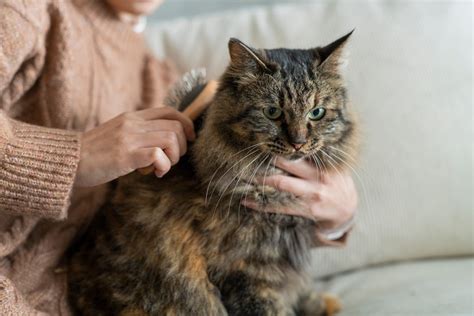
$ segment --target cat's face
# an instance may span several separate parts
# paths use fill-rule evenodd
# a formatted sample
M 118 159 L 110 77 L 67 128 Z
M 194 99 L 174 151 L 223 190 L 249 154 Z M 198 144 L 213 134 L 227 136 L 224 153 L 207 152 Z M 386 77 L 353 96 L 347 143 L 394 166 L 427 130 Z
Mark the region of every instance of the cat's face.
M 226 96 L 225 106 L 218 110 L 221 124 L 220 129 L 229 135 L 228 139 L 239 148 L 257 145 L 263 152 L 289 159 L 296 159 L 304 157 L 310 157 L 322 152 L 329 153 L 348 142 L 353 129 L 351 112 L 347 105 L 346 94 L 342 79 L 339 74 L 340 56 L 345 42 L 350 34 L 327 46 L 306 50 L 281 49 L 255 50 L 234 39 L 228 43 L 232 62 L 221 80 L 221 95 Z

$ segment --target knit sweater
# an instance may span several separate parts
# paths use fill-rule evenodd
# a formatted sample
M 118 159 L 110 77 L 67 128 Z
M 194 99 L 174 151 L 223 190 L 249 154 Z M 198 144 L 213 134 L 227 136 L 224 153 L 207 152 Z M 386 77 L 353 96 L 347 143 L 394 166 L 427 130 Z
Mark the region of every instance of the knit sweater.
M 70 315 L 66 297 L 66 275 L 61 261 L 65 251 L 104 200 L 106 185 L 89 189 L 74 189 L 73 184 L 79 157 L 81 132 L 91 129 L 121 113 L 159 105 L 174 75 L 168 64 L 155 60 L 148 50 L 142 37 L 134 32 L 131 26 L 120 21 L 103 0 L 1 0 L 0 5 L 0 315 Z

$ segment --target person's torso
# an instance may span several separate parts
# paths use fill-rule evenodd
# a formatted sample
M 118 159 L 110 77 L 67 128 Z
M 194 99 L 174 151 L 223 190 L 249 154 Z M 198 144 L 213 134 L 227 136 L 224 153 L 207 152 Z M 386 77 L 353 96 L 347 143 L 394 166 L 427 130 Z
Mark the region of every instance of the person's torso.
M 90 129 L 125 111 L 132 111 L 141 105 L 143 91 L 143 68 L 145 63 L 146 47 L 140 34 L 134 34 L 132 28 L 126 30 L 117 22 L 108 21 L 105 30 L 100 29 L 103 23 L 97 23 L 97 16 L 88 16 L 88 9 L 77 8 L 72 2 L 59 2 L 55 10 L 52 10 L 50 22 L 47 27 L 44 43 L 46 47 L 42 68 L 33 86 L 17 101 L 10 107 L 11 117 L 29 123 L 51 127 L 81 131 Z
M 31 62 L 41 66 L 31 85 L 20 96 L 9 104 L 3 104 L 9 117 L 27 123 L 48 127 L 80 131 L 89 130 L 125 111 L 133 111 L 142 105 L 143 95 L 143 72 L 148 52 L 142 37 L 131 29 L 127 31 L 123 25 L 117 30 L 113 29 L 117 22 L 103 23 L 97 21 L 104 13 L 94 13 L 93 17 L 83 13 L 91 11 L 89 7 L 103 1 L 96 0 L 76 0 L 72 1 L 52 0 L 44 9 L 48 11 L 50 21 L 38 26 L 44 28 L 37 34 L 43 34 L 36 45 L 44 45 L 37 56 L 28 56 L 17 72 L 20 76 L 31 69 Z M 0 242 L 0 274 L 9 277 L 18 289 L 33 306 L 52 304 L 49 297 L 37 301 L 33 298 L 47 287 L 50 292 L 57 284 L 51 281 L 57 277 L 54 271 L 69 244 L 87 223 L 106 197 L 107 185 L 98 187 L 72 190 L 68 219 L 61 222 L 4 214 L 0 222 L 0 237 L 9 236 L 11 230 L 17 230 L 19 234 L 12 234 L 11 240 L 12 247 L 4 250 Z M 18 264 L 24 256 L 29 256 L 32 265 L 39 267 L 33 271 L 23 268 Z M 47 261 L 30 256 L 40 251 L 47 252 Z M 28 279 L 23 276 L 25 270 L 29 271 Z M 101 29 L 102 24 L 107 31 Z

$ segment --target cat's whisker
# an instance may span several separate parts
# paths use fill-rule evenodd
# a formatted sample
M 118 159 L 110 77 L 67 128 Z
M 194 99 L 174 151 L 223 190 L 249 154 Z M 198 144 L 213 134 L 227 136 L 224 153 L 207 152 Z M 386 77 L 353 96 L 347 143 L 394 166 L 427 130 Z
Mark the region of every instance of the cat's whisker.
M 332 167 L 338 175 L 340 178 L 344 180 L 344 184 L 347 188 L 347 182 L 345 178 L 341 173 L 339 169 L 337 167 L 338 162 L 326 152 L 321 147 L 321 152 L 329 158 L 328 162 Z M 334 163 L 334 164 L 330 161 L 332 160 Z
M 344 185 L 347 187 L 348 184 L 346 178 L 342 176 L 342 175 L 339 171 L 334 165 L 333 167 L 337 172 L 339 176 L 343 179 L 344 179 Z M 342 162 L 347 166 L 349 166 L 349 165 L 345 160 L 340 157 L 335 153 L 333 153 L 334 157 L 335 157 Z M 322 149 L 322 153 L 326 155 L 326 156 L 337 164 L 337 161 L 330 155 Z M 328 162 L 332 165 L 333 165 L 329 160 Z M 364 196 L 365 194 L 365 187 L 364 190 Z M 353 170 L 355 169 L 350 168 Z
M 206 190 L 205 201 L 206 207 L 208 204 L 208 196 L 210 188 L 212 181 L 217 174 L 220 169 L 225 165 L 227 161 L 239 154 L 243 152 L 244 152 L 248 151 L 253 148 L 261 145 L 266 143 L 268 142 L 260 142 L 262 143 L 255 144 L 247 147 L 243 149 L 232 155 L 218 167 L 211 177 L 211 178 L 209 181 L 209 183 Z
M 355 169 L 356 168 L 355 164 L 357 163 L 357 160 L 351 155 L 345 151 L 334 146 L 328 146 L 333 150 L 335 150 L 339 152 L 340 153 L 334 153 L 334 157 L 343 162 L 347 165 Z M 364 170 L 361 166 L 357 166 L 358 169 Z M 347 159 L 351 160 L 351 162 L 347 160 Z
M 235 193 L 235 191 L 238 185 L 242 179 L 244 175 L 243 171 L 238 178 L 232 190 L 232 195 L 231 193 L 230 199 L 228 205 L 228 210 L 230 213 L 230 209 L 233 197 Z M 257 170 L 263 162 L 268 158 L 268 155 L 266 155 L 256 168 Z
M 335 153 L 333 153 L 334 157 L 336 158 L 350 169 L 354 174 L 361 185 L 362 189 L 362 193 L 364 197 L 364 199 L 368 209 L 371 209 L 368 197 L 367 196 L 367 190 L 365 184 L 362 179 L 362 178 L 352 165 L 351 165 L 344 159 Z M 334 161 L 334 160 L 331 156 L 326 153 L 326 155 Z M 324 150 L 323 153 L 325 153 Z
M 335 160 L 332 156 L 323 149 L 321 148 L 320 150 L 322 154 L 326 156 L 329 160 L 327 161 L 334 170 L 336 172 L 337 172 L 340 177 L 343 178 L 342 175 L 337 167 L 337 166 L 339 163 L 339 162 Z
M 360 175 L 351 164 L 350 164 L 344 159 L 335 154 L 334 157 L 341 161 L 341 163 L 345 164 L 352 172 L 356 177 L 362 188 L 363 194 L 364 199 L 368 209 L 369 209 L 370 212 L 372 210 L 368 197 L 368 195 L 365 183 Z M 350 157 L 350 155 L 344 152 L 346 155 Z
M 256 168 L 254 172 L 251 176 L 249 182 L 252 183 L 255 178 L 256 174 L 256 173 L 258 170 L 258 168 Z M 247 198 L 247 194 L 249 191 L 248 189 L 245 196 L 245 200 Z M 270 157 L 269 153 L 265 158 L 265 160 L 269 157 Z
M 357 177 L 360 183 L 363 185 L 365 183 L 362 183 L 361 177 L 356 171 L 356 166 L 354 165 L 356 163 L 356 161 L 351 155 L 344 151 L 343 151 L 331 146 L 332 148 L 333 149 L 338 150 L 343 156 L 338 155 L 340 154 L 334 153 L 334 157 L 341 161 L 344 164 L 351 169 L 351 170 Z M 351 164 L 348 160 L 344 159 L 346 157 L 351 159 L 354 163 L 354 164 Z M 363 171 L 365 170 L 360 166 L 357 166 L 357 168 Z M 371 178 L 367 179 L 370 180 L 370 179 Z
M 345 151 L 334 146 L 330 145 L 329 148 L 332 148 L 330 149 L 335 150 L 341 153 L 345 156 L 350 159 L 355 163 L 357 162 L 355 158 L 350 155 L 350 154 Z
M 221 200 L 225 194 L 227 190 L 232 183 L 237 177 L 240 173 L 245 172 L 246 169 L 255 161 L 262 155 L 265 153 L 259 153 L 257 156 L 240 171 L 235 175 L 223 189 L 221 192 L 219 197 L 215 205 L 215 209 L 217 209 L 219 204 Z
M 270 154 L 266 154 L 260 163 L 258 164 L 248 182 L 251 183 L 252 183 L 253 176 L 257 174 L 256 173 L 259 169 L 262 164 L 266 161 L 266 159 L 270 157 Z M 228 209 L 228 213 L 230 213 L 231 204 L 233 196 L 235 192 L 235 190 L 242 177 L 239 177 L 239 178 L 235 186 L 234 187 L 232 194 L 230 198 Z M 240 203 L 239 205 L 239 210 L 240 208 Z M 238 215 L 239 217 L 239 212 Z
M 217 191 L 220 198 L 226 192 L 229 187 L 234 181 L 235 179 L 245 172 L 245 171 L 251 163 L 239 168 L 236 174 L 232 174 L 228 175 L 233 177 L 226 183 L 222 186 L 221 190 Z M 245 160 L 243 159 L 247 158 L 252 160 L 250 161 L 253 162 L 255 158 L 257 158 L 263 153 L 259 153 L 258 150 L 254 150 L 239 161 Z M 222 177 L 222 176 L 216 181 L 216 185 L 221 181 Z M 224 173 L 228 173 L 233 167 L 231 167 Z M 212 196 L 213 192 L 212 191 L 210 198 L 211 200 Z M 254 156 L 252 155 L 256 155 L 256 157 Z
M 312 155 L 312 156 L 317 165 L 320 172 L 322 174 L 327 172 L 327 168 L 324 163 L 323 160 L 319 157 L 317 153 L 316 153 Z
M 248 188 L 250 189 L 247 189 L 244 196 L 244 200 L 246 200 L 248 196 L 248 194 L 252 188 Z M 272 164 L 273 163 L 271 162 L 276 160 L 276 157 L 274 157 L 269 161 L 269 165 L 267 165 L 267 169 L 268 167 L 268 166 Z M 253 180 L 253 176 L 250 180 L 251 183 Z
M 321 165 L 320 165 L 318 157 L 314 154 L 309 155 L 315 164 L 320 174 L 323 173 L 323 170 Z
M 276 160 L 276 156 L 274 157 L 270 160 L 268 165 L 267 166 L 265 170 L 263 179 L 263 183 L 265 183 L 266 177 L 268 170 L 270 166 L 270 165 L 274 164 L 274 163 Z M 262 187 L 262 193 L 265 197 L 265 184 Z
M 325 159 L 321 158 L 323 157 L 317 156 L 323 167 L 323 171 L 326 173 L 330 172 L 329 171 L 329 169 L 325 161 Z
M 275 162 L 276 157 L 274 157 L 269 160 L 265 169 L 264 176 L 265 177 L 269 167 L 272 163 L 274 160 Z M 250 186 L 246 188 L 244 196 L 244 201 L 248 195 L 249 191 L 253 189 L 253 186 Z M 239 204 L 238 213 L 239 214 L 240 214 L 241 204 Z M 271 156 L 271 154 L 267 155 L 270 156 Z
M 272 165 L 274 165 L 276 161 L 277 157 L 275 156 L 271 162 L 269 166 Z M 267 213 L 266 211 L 264 216 L 267 220 L 268 219 L 269 215 L 268 211 Z M 263 183 L 265 183 L 267 171 L 269 170 L 266 170 L 264 176 Z M 263 192 L 262 193 L 265 198 L 265 184 L 262 189 Z
M 254 162 L 258 160 L 264 153 L 261 153 L 247 165 L 232 179 L 231 180 L 225 188 L 223 192 L 221 194 L 218 201 L 217 202 L 216 207 L 221 199 L 225 194 L 228 188 L 234 181 L 237 177 L 238 175 L 240 179 L 241 178 Z M 227 213 L 225 217 L 229 216 L 230 212 L 230 207 Z
M 215 183 L 213 187 L 212 191 L 208 199 L 207 194 L 205 200 L 207 206 L 207 202 L 212 199 L 212 197 L 216 189 L 218 184 L 225 175 L 229 172 L 242 161 L 246 159 L 248 157 L 258 152 L 259 150 L 259 148 L 253 148 L 252 150 L 243 157 L 236 162 L 223 173 Z M 212 181 L 209 182 L 208 187 L 211 185 Z

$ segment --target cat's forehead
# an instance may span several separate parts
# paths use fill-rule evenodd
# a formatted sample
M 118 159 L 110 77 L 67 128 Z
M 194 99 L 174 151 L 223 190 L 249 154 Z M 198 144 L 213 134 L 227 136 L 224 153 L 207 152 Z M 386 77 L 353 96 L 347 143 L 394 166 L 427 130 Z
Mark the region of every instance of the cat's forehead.
M 293 49 L 280 48 L 276 49 L 265 49 L 265 56 L 268 60 L 276 63 L 280 65 L 284 69 L 289 70 L 293 69 L 294 70 L 303 68 L 307 68 L 313 64 L 315 59 L 314 50 L 300 49 Z
M 277 82 L 275 82 L 281 107 L 286 108 L 302 109 L 313 106 L 318 97 L 318 86 L 316 80 L 316 75 L 314 71 L 314 57 L 310 51 L 306 50 L 278 49 L 266 50 L 266 56 L 268 60 L 279 65 L 279 72 L 277 76 Z

